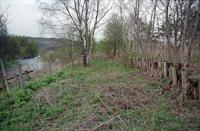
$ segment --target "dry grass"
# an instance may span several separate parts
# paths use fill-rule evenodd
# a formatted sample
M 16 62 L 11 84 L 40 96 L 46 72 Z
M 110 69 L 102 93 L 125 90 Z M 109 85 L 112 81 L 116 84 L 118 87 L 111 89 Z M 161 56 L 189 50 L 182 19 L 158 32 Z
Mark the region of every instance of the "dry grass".
M 36 94 L 33 99 L 34 103 L 37 104 L 41 105 L 44 104 L 48 104 L 50 106 L 54 106 L 56 103 L 56 97 L 55 93 L 52 88 L 48 87 L 47 88 L 43 88 L 38 90 L 36 93 Z

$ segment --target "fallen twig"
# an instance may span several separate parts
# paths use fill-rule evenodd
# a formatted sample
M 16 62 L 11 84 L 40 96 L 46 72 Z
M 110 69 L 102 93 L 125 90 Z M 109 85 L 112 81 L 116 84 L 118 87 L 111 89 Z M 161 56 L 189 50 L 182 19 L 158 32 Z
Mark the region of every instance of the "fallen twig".
M 109 123 L 115 119 L 120 117 L 122 115 L 118 115 L 114 117 L 103 123 L 102 123 L 94 128 L 94 129 L 91 130 L 94 131 L 103 126 L 104 125 Z

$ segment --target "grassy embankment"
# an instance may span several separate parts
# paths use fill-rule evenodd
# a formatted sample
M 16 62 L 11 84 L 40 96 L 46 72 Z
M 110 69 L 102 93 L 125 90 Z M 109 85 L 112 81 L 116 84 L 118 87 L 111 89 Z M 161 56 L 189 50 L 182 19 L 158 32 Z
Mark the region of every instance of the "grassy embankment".
M 185 117 L 180 115 L 168 101 L 167 94 L 163 95 L 160 95 L 161 89 L 158 82 L 149 80 L 143 73 L 133 68 L 128 68 L 125 66 L 116 62 L 101 60 L 93 60 L 89 68 L 85 68 L 80 65 L 76 65 L 73 67 L 67 67 L 63 70 L 52 75 L 28 82 L 27 86 L 22 89 L 17 88 L 12 90 L 9 94 L 3 92 L 0 96 L 0 130 L 37 130 L 41 129 L 52 130 L 59 130 L 63 129 L 70 130 L 143 130 L 191 130 L 195 131 L 200 130 L 200 121 L 197 116 L 186 119 Z M 183 108 L 189 112 L 190 108 Z

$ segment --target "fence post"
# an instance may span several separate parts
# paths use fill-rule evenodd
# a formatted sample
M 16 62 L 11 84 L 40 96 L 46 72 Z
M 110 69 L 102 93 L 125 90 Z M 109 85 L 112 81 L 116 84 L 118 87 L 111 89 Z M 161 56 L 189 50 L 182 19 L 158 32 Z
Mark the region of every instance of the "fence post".
M 165 62 L 163 63 L 164 69 L 163 70 L 164 74 L 164 78 L 167 78 L 168 76 L 168 71 L 167 62 Z
M 20 64 L 18 64 L 18 69 L 19 77 L 20 87 L 24 87 L 25 83 L 24 82 L 22 71 L 22 65 Z
M 173 84 L 174 86 L 177 85 L 177 69 L 175 67 L 171 66 L 171 72 Z

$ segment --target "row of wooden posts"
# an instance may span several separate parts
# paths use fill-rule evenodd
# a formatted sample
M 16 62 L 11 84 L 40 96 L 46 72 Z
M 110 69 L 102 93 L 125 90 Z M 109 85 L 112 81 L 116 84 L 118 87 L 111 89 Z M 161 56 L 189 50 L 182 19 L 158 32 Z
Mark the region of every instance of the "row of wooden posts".
M 135 58 L 137 59 L 132 59 L 130 62 L 131 66 L 136 66 L 139 68 L 147 70 L 149 73 L 150 77 L 160 79 L 168 79 L 173 88 L 174 88 L 180 92 L 181 98 L 182 100 L 189 99 L 196 100 L 200 100 L 200 78 L 194 76 L 190 76 L 188 72 L 183 69 L 183 65 L 180 63 L 176 63 L 176 64 L 165 61 L 154 61 L 146 60 L 143 58 Z
M 18 67 L 18 73 L 14 74 L 15 75 L 10 76 L 5 79 L 6 83 L 11 83 L 11 82 L 16 80 L 18 84 L 19 87 L 24 87 L 25 83 L 26 78 L 27 79 L 30 80 L 31 79 L 29 74 L 33 72 L 35 70 L 25 70 L 23 73 L 21 64 L 19 64 Z M 7 87 L 7 91 L 8 89 L 10 87 Z M 7 86 L 9 85 L 7 84 L 6 84 Z

